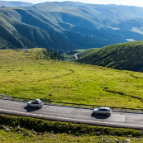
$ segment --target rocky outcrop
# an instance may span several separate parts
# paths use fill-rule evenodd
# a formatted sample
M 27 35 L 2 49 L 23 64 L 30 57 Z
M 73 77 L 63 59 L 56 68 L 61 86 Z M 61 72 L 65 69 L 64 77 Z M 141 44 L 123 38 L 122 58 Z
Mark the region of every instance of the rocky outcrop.
M 7 132 L 10 132 L 10 129 L 8 128 L 7 127 L 5 131 Z
M 28 130 L 27 133 L 26 133 L 22 136 L 30 136 L 30 132 Z
M 5 129 L 5 126 L 0 125 L 0 129 Z

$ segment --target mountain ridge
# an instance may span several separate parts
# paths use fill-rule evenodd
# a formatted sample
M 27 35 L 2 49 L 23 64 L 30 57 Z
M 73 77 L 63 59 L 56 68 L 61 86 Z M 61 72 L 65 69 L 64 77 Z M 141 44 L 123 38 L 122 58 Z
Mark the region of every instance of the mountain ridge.
M 34 5 L 33 3 L 24 2 L 16 1 L 0 1 L 0 7 L 26 7 Z
M 105 46 L 119 43 L 123 43 L 129 41 L 138 41 L 143 40 L 143 8 L 127 6 L 107 5 L 97 5 L 87 4 L 72 2 L 46 2 L 22 8 L 18 7 L 14 8 L 0 8 L 0 24 L 7 30 L 11 33 L 15 31 L 17 34 L 18 38 L 13 34 L 10 35 L 15 39 L 21 39 L 20 42 L 22 42 L 23 47 L 29 48 L 40 47 L 46 48 L 52 50 L 66 52 L 74 50 L 79 49 L 100 48 Z M 8 39 L 4 40 L 18 48 L 14 43 L 11 43 Z M 7 48 L 7 46 L 4 47 Z

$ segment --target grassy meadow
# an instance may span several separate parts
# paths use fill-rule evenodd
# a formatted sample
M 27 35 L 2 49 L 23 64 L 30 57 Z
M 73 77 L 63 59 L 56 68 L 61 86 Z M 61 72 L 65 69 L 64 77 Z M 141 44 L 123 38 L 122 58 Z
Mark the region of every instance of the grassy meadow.
M 93 65 L 80 64 L 72 62 L 60 61 L 48 60 L 44 59 L 41 49 L 31 49 L 27 51 L 21 50 L 0 50 L 0 93 L 5 95 L 22 97 L 33 98 L 43 98 L 51 100 L 58 101 L 77 103 L 81 103 L 94 105 L 111 106 L 125 107 L 136 108 L 143 108 L 143 103 L 142 105 L 143 97 L 143 73 L 127 71 L 123 71 L 111 69 Z

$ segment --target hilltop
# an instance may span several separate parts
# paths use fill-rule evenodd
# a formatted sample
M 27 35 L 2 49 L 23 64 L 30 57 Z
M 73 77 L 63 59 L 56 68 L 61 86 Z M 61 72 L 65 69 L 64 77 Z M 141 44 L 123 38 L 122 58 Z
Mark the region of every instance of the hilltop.
M 137 42 L 132 42 L 124 43 L 113 45 L 107 46 L 100 49 L 91 49 L 89 54 L 89 50 L 82 52 L 78 55 L 79 59 L 78 58 L 77 62 L 96 65 L 112 68 L 113 68 L 121 70 L 126 70 L 142 72 L 143 70 L 143 49 L 143 41 L 139 41 Z
M 0 1 L 0 7 L 25 7 L 34 5 L 34 4 L 26 2 L 10 1 Z

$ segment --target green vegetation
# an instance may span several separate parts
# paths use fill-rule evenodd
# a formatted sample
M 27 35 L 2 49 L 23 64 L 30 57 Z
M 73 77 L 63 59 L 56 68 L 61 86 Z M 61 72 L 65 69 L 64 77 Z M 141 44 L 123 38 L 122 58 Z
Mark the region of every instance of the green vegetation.
M 13 129 L 11 132 L 7 132 L 3 130 L 0 130 L 0 137 L 1 135 L 0 142 L 3 143 L 26 143 L 24 142 L 33 143 L 47 143 L 47 140 L 50 143 L 67 143 L 71 142 L 78 143 L 78 142 L 85 143 L 97 143 L 105 141 L 109 141 L 113 143 L 115 143 L 115 140 L 124 141 L 126 141 L 127 137 L 122 137 L 110 136 L 102 135 L 102 137 L 98 136 L 89 135 L 85 136 L 81 136 L 69 135 L 67 133 L 63 133 L 61 134 L 57 133 L 55 134 L 50 132 L 50 133 L 45 132 L 43 135 L 36 135 L 31 132 L 33 131 L 30 131 L 31 136 L 23 136 L 23 134 L 24 132 L 25 133 L 30 130 L 22 128 L 23 132 L 23 133 L 20 134 L 18 134 L 18 132 Z M 131 142 L 129 143 L 143 143 L 142 138 L 137 138 L 133 137 L 135 138 L 130 138 Z
M 142 16 L 142 12 L 143 10 L 137 7 L 130 7 L 110 5 L 91 5 L 79 3 L 67 2 L 63 2 L 59 3 L 51 2 L 34 5 L 26 8 L 0 8 L 0 49 L 8 49 L 29 48 L 33 48 L 40 47 L 48 49 L 65 53 L 77 49 L 100 48 L 108 45 L 125 42 L 132 39 L 135 40 L 142 40 L 143 38 L 141 31 L 143 23 Z M 21 5 L 22 4 L 14 3 L 17 5 Z M 135 19 L 137 15 L 138 19 Z
M 81 52 L 81 55 L 79 59 L 77 61 L 81 63 L 92 64 L 106 67 L 113 68 L 121 70 L 126 70 L 142 72 L 143 70 L 143 63 L 142 65 L 143 57 L 143 41 L 140 41 L 136 42 L 132 42 L 119 44 L 107 46 L 97 50 L 95 49 L 91 50 L 90 54 L 89 51 L 85 51 L 83 52 L 88 54 L 82 54 Z
M 66 53 L 63 53 L 63 55 L 67 61 L 73 61 L 77 58 L 75 58 L 75 54 L 79 54 L 81 52 L 85 50 L 73 50 Z
M 50 19 L 43 15 L 35 11 L 31 10 L 18 9 L 6 8 L 0 8 L 0 49 L 10 49 L 29 48 L 34 48 L 38 47 L 47 48 L 50 50 L 66 52 L 67 51 L 79 48 L 79 47 L 75 45 L 66 39 L 64 38 L 66 37 L 61 34 L 61 27 L 51 21 Z
M 87 134 L 92 135 L 98 135 L 97 132 L 100 132 L 100 134 L 105 135 L 110 135 L 123 136 L 131 135 L 135 137 L 143 135 L 142 134 L 140 130 L 131 129 L 117 128 L 105 127 L 93 126 L 82 124 L 73 124 L 69 122 L 50 121 L 47 121 L 43 119 L 39 119 L 28 117 L 20 117 L 6 115 L 0 114 L 0 123 L 4 125 L 8 125 L 14 127 L 21 125 L 21 127 L 23 127 L 29 129 L 33 129 L 37 132 L 46 132 L 44 131 L 50 132 L 52 131 L 56 133 L 69 133 L 75 135 Z
M 3 130 L 0 130 L 0 142 L 14 142 L 16 139 L 16 142 L 24 142 L 28 139 L 28 142 L 46 142 L 48 138 L 49 143 L 50 142 L 72 142 L 97 142 L 105 140 L 103 141 L 110 141 L 115 142 L 115 138 L 122 141 L 126 139 L 128 135 L 132 136 L 133 137 L 137 137 L 141 138 L 135 141 L 141 141 L 142 132 L 140 130 L 130 129 L 117 128 L 103 127 L 87 125 L 78 123 L 79 124 L 73 124 L 69 122 L 49 121 L 42 119 L 31 118 L 29 117 L 12 116 L 0 114 L 0 124 L 6 126 L 8 126 L 12 128 L 9 133 Z M 28 136 L 23 136 L 29 129 L 30 131 L 30 135 Z M 20 126 L 19 130 L 17 130 L 17 126 L 19 126 L 20 124 Z M 36 131 L 35 134 L 31 131 L 33 130 Z M 131 140 L 135 140 L 135 138 L 131 138 Z M 20 129 L 20 134 L 17 133 Z M 36 134 L 38 133 L 39 135 Z M 125 137 L 120 137 L 123 136 Z
M 137 29 L 141 29 L 142 27 L 143 22 L 142 18 L 143 14 L 143 9 L 138 7 L 123 6 L 111 5 L 100 5 L 88 4 L 75 2 L 71 2 L 65 1 L 67 2 L 50 2 L 40 3 L 31 7 L 26 8 L 28 9 L 32 9 L 37 11 L 41 13 L 51 19 L 54 23 L 58 23 L 64 30 L 65 28 L 64 34 L 69 41 L 85 49 L 90 48 L 99 48 L 108 45 L 119 43 L 127 42 L 127 39 L 133 39 L 138 41 L 143 39 L 143 35 L 141 35 L 139 31 L 132 30 L 133 27 Z
M 57 101 L 88 104 L 93 105 L 111 106 L 122 107 L 139 108 L 143 108 L 143 103 L 142 105 L 143 97 L 143 85 L 143 74 L 129 71 L 122 71 L 91 65 L 87 65 L 69 62 L 61 61 L 47 60 L 43 54 L 39 50 L 41 49 L 29 49 L 28 52 L 23 50 L 0 50 L 0 94 L 5 94 L 5 95 L 22 97 L 33 98 L 43 98 L 48 100 Z
M 96 51 L 101 49 L 99 48 L 92 48 L 90 49 L 84 50 L 79 52 L 78 54 L 78 58 L 83 58 L 89 56 L 95 52 L 95 51 L 98 52 Z

